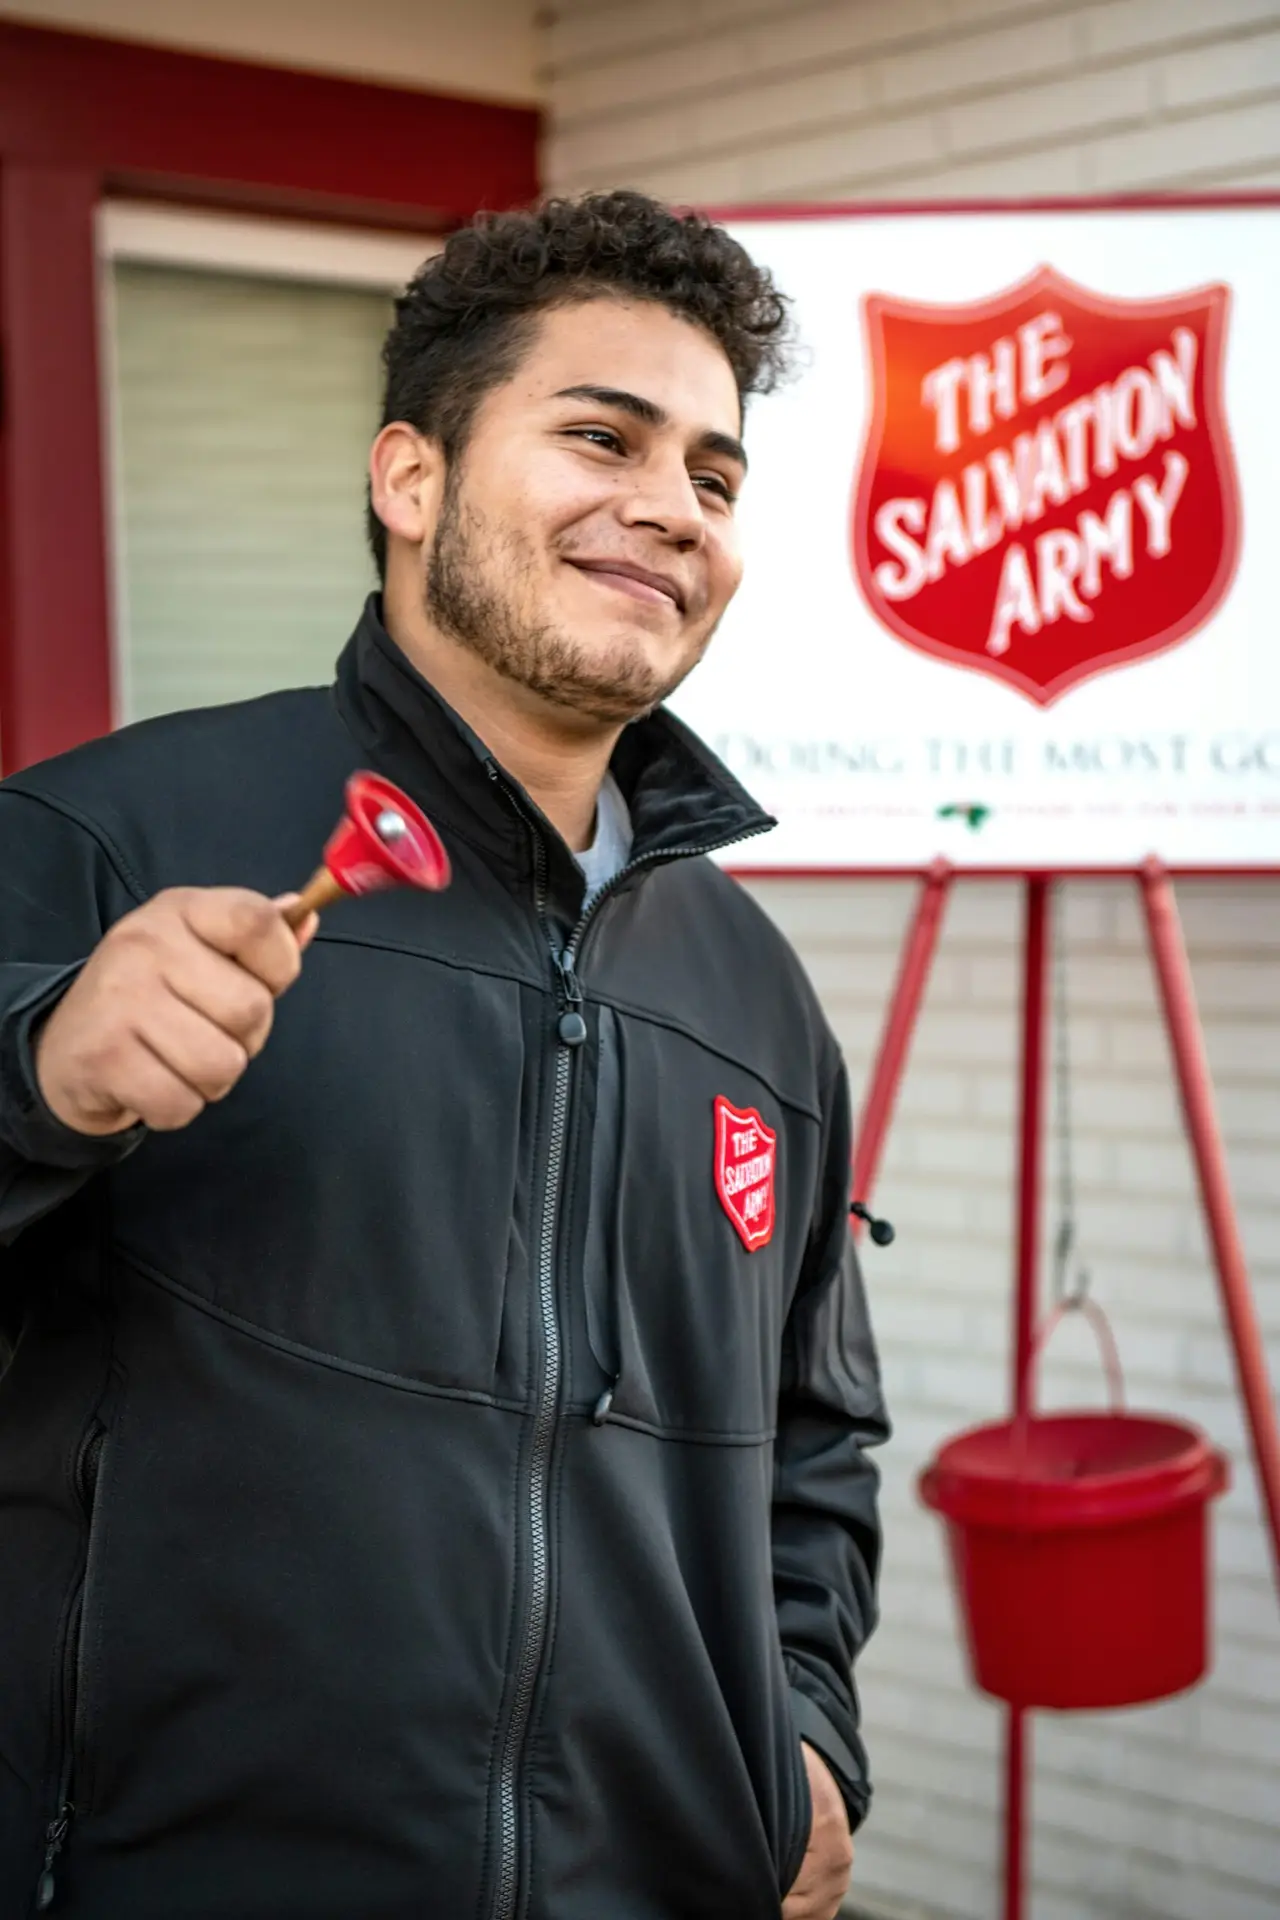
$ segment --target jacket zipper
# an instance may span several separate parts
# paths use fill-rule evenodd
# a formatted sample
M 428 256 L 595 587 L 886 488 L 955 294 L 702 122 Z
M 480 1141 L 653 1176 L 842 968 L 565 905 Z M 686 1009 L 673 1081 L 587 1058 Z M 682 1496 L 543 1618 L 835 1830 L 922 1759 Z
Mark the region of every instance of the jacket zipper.
M 52 1905 L 56 1892 L 54 1866 L 64 1844 L 74 1813 L 74 1808 L 70 1802 L 65 1802 L 56 1818 L 47 1825 L 45 1838 L 46 1842 L 43 1867 L 38 1884 L 36 1903 L 37 1913 L 43 1913 Z
M 518 1783 L 523 1750 L 545 1643 L 550 1600 L 548 1495 L 549 1475 L 561 1381 L 562 1353 L 555 1284 L 556 1234 L 567 1122 L 573 1045 L 561 1037 L 557 1047 L 537 1264 L 539 1321 L 541 1337 L 540 1374 L 533 1435 L 530 1446 L 526 1504 L 530 1567 L 529 1596 L 514 1696 L 499 1768 L 500 1857 L 493 1910 L 494 1920 L 513 1920 L 519 1892 L 519 1848 Z M 535 904 L 562 987 L 562 964 L 546 915 L 547 866 L 544 840 L 517 797 L 503 781 L 504 790 L 531 830 L 535 857 Z
M 602 902 L 630 875 L 656 861 L 701 855 L 730 840 L 644 855 L 626 865 L 602 887 L 574 927 L 563 949 L 557 947 L 547 915 L 547 854 L 542 832 L 519 795 L 491 759 L 485 767 L 531 832 L 535 863 L 535 908 L 548 944 L 561 1004 L 538 1253 L 538 1300 L 541 1341 L 541 1373 L 529 1459 L 525 1512 L 528 1522 L 530 1587 L 514 1695 L 500 1762 L 498 1793 L 500 1848 L 492 1920 L 514 1920 L 519 1894 L 520 1835 L 518 1784 L 530 1717 L 545 1646 L 551 1599 L 548 1498 L 551 1461 L 561 1389 L 562 1347 L 557 1307 L 555 1258 L 573 1054 L 587 1033 L 580 1011 L 584 998 L 576 975 L 575 957 L 583 937 Z M 739 840 L 766 829 L 762 826 L 731 837 Z
M 76 1489 L 89 1529 L 85 1560 L 69 1613 L 62 1661 L 61 1730 L 62 1751 L 56 1811 L 45 1827 L 43 1863 L 36 1890 L 36 1913 L 44 1913 L 53 1903 L 57 1890 L 56 1865 L 68 1838 L 76 1809 L 72 1798 L 76 1752 L 78 1744 L 84 1657 L 84 1602 L 97 1482 L 106 1430 L 99 1421 L 93 1421 L 81 1446 L 74 1475 Z

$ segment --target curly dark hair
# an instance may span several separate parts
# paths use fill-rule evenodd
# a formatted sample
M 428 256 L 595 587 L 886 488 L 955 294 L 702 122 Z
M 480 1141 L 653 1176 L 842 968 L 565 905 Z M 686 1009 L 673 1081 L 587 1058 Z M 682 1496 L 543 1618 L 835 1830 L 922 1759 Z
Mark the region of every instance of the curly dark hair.
M 787 371 L 790 336 L 788 305 L 771 278 L 725 230 L 695 212 L 677 212 L 638 192 L 620 190 L 549 200 L 531 210 L 484 215 L 449 237 L 442 251 L 427 261 L 396 302 L 395 319 L 383 347 L 385 379 L 381 424 L 404 420 L 440 443 L 448 460 L 462 451 L 478 404 L 489 390 L 513 376 L 538 315 L 559 304 L 606 295 L 652 301 L 703 329 L 720 344 L 732 368 L 741 398 L 772 390 Z M 368 538 L 381 575 L 385 575 L 386 531 L 369 506 Z

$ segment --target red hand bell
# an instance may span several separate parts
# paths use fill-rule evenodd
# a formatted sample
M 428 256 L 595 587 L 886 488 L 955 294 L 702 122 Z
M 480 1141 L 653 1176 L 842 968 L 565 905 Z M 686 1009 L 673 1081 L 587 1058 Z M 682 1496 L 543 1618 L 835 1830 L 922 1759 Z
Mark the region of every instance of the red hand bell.
M 287 924 L 297 929 L 312 911 L 319 911 L 344 895 L 361 895 L 405 885 L 438 892 L 449 885 L 451 874 L 448 856 L 436 830 L 417 806 L 394 784 L 368 771 L 352 774 L 345 788 L 346 811 L 324 847 L 323 862 L 295 902 L 283 910 Z

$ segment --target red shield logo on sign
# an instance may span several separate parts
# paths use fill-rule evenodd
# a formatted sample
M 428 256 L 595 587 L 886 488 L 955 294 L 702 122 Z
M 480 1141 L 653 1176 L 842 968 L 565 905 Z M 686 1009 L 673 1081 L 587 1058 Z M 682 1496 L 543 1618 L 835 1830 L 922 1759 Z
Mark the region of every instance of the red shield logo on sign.
M 767 1127 L 755 1109 L 739 1111 L 720 1095 L 715 1098 L 715 1181 L 719 1199 L 747 1250 L 754 1250 L 771 1240 L 775 1219 L 776 1133 Z
M 1229 290 L 1213 285 L 1157 300 L 1106 299 L 1046 267 L 990 300 L 951 307 L 911 304 L 875 294 L 864 301 L 873 401 L 853 513 L 858 581 L 875 617 L 893 634 L 926 654 L 994 676 L 1044 707 L 1093 674 L 1167 650 L 1197 631 L 1223 602 L 1235 568 L 1239 542 L 1237 482 L 1220 391 Z

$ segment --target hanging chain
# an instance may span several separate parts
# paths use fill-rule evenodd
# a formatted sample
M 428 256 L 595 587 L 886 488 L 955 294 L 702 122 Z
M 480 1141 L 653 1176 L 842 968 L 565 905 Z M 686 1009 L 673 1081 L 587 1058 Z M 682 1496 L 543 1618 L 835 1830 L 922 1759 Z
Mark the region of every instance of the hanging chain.
M 1054 1295 L 1056 1303 L 1078 1305 L 1087 1297 L 1090 1280 L 1089 1271 L 1077 1261 L 1073 1280 L 1068 1273 L 1076 1250 L 1077 1236 L 1070 1070 L 1070 1043 L 1065 918 L 1063 908 L 1064 884 L 1057 884 L 1053 923 L 1055 1128 L 1058 1152 L 1058 1224 L 1054 1245 Z

